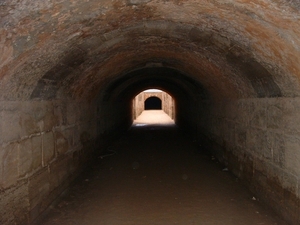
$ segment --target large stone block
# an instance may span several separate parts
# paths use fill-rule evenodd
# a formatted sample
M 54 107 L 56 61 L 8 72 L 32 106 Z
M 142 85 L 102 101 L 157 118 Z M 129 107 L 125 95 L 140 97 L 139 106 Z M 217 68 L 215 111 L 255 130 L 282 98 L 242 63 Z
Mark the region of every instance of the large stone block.
M 246 126 L 248 126 L 248 125 L 250 121 L 249 115 L 250 111 L 250 103 L 249 101 L 241 100 L 236 103 L 237 108 L 235 109 L 237 110 L 236 115 L 235 121 Z
M 31 210 L 38 206 L 38 209 L 35 209 L 40 213 L 39 207 L 40 208 L 43 201 L 48 195 L 50 191 L 49 171 L 47 167 L 44 167 L 29 178 L 28 190 L 29 194 L 29 198 L 30 210 Z
M 250 152 L 258 157 L 262 157 L 268 160 L 272 160 L 272 149 L 271 142 L 269 138 L 269 134 L 270 135 L 266 130 L 252 128 L 247 130 L 247 139 L 246 146 L 247 148 Z
M 43 148 L 42 146 L 43 154 L 43 166 L 46 166 L 49 162 L 50 161 L 54 158 L 55 154 L 55 146 L 53 134 L 52 132 L 48 132 L 43 135 Z
M 48 131 L 52 129 L 54 127 L 58 125 L 58 118 L 54 113 L 53 103 L 50 101 L 45 102 L 37 101 L 33 101 L 29 102 L 24 102 L 23 105 L 22 112 L 23 110 L 22 118 L 23 124 L 23 128 L 25 132 L 30 134 L 37 133 L 43 131 Z
M 42 130 L 43 124 L 41 121 L 40 123 L 34 120 L 30 115 L 26 114 L 20 117 L 20 124 L 22 128 L 22 136 L 29 136 L 33 134 L 39 133 Z
M 276 187 L 280 187 L 281 188 L 277 190 L 276 191 L 274 187 L 274 192 L 277 191 L 277 195 L 281 195 L 280 198 L 282 199 L 284 198 L 283 194 L 283 190 L 288 190 L 293 192 L 296 193 L 297 181 L 297 177 L 293 175 L 287 171 L 277 166 L 276 164 L 272 163 L 268 163 L 265 165 L 267 165 L 265 169 L 269 180 L 269 184 L 268 188 L 271 189 L 273 184 L 276 184 Z
M 28 209 L 29 205 L 28 196 L 28 188 L 27 183 L 22 182 L 18 186 L 14 186 L 4 191 L 0 191 L 0 224 L 3 225 L 22 225 L 27 224 L 28 220 Z
M 299 152 L 300 146 L 300 139 L 298 136 L 286 135 L 285 138 L 285 168 L 295 175 L 299 177 L 300 175 L 300 150 Z
M 282 103 L 283 104 L 284 112 L 282 116 L 282 125 L 279 129 L 283 129 L 290 133 L 300 132 L 300 100 L 299 98 L 291 99 L 293 98 L 289 99 L 284 99 Z
M 267 124 L 266 120 L 267 116 L 266 106 L 265 108 L 266 102 L 262 101 L 264 100 L 256 99 L 258 100 L 253 100 L 249 105 L 249 114 L 246 116 L 249 118 L 249 122 L 250 126 L 259 128 L 264 129 L 265 129 Z
M 52 102 L 48 102 L 45 106 L 46 109 L 45 114 L 43 119 L 44 123 L 44 131 L 48 131 L 52 130 L 52 128 L 59 125 L 59 120 L 58 116 L 54 113 L 54 110 Z
M 2 180 L 1 187 L 3 188 L 7 188 L 13 185 L 17 182 L 18 176 L 18 144 L 16 143 L 12 143 L 5 147 L 3 147 L 0 153 L 0 165 L 2 165 Z
M 43 124 L 39 115 L 40 115 L 41 107 L 38 107 L 38 103 L 37 103 L 34 101 L 28 102 L 30 101 L 26 102 L 23 102 L 22 105 L 22 109 L 20 119 L 20 123 L 22 127 L 22 136 L 29 136 L 32 134 L 38 133 L 42 131 L 43 127 Z
M 52 102 L 47 102 L 32 101 L 28 102 L 4 102 L 2 107 L 1 116 L 1 134 L 0 141 L 3 143 L 17 140 L 23 137 L 27 137 L 33 134 L 37 134 L 43 131 L 49 131 L 54 127 L 58 125 L 58 119 L 56 115 L 54 115 L 53 105 Z
M 32 151 L 32 143 L 31 139 L 25 139 L 19 143 L 18 156 L 18 171 L 19 177 L 23 177 L 32 170 L 32 162 L 33 158 Z
M 22 131 L 22 127 L 20 123 L 20 112 L 16 110 L 12 109 L 13 110 L 6 110 L 2 111 L 2 134 L 1 138 L 3 143 L 12 141 L 20 139 Z
M 267 124 L 267 128 L 276 129 L 281 129 L 283 124 L 283 118 L 285 114 L 284 108 L 283 105 L 283 99 L 269 99 L 266 105 L 267 109 L 267 115 L 266 120 Z
M 279 133 L 270 133 L 269 138 L 271 142 L 272 147 L 273 161 L 275 164 L 281 168 L 283 168 L 285 163 L 285 137 L 283 134 Z
M 55 102 L 54 105 L 54 115 L 55 115 L 57 119 L 58 125 L 66 125 L 67 123 L 67 113 L 66 115 L 67 109 L 66 104 L 64 104 L 60 102 Z
M 31 138 L 32 144 L 32 169 L 34 170 L 42 166 L 42 136 L 40 135 Z
M 56 150 L 59 155 L 63 154 L 69 150 L 69 145 L 67 137 L 63 134 L 65 133 L 63 132 L 56 131 L 55 134 L 55 138 Z

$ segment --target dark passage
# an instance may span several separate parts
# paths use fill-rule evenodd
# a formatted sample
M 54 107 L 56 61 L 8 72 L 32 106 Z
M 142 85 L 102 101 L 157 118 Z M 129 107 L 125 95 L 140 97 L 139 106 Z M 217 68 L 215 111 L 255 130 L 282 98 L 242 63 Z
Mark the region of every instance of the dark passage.
M 144 107 L 145 110 L 161 110 L 162 108 L 162 102 L 160 98 L 156 97 L 152 96 L 154 97 L 150 97 L 145 100 Z
M 186 224 L 217 225 L 256 225 L 260 224 L 269 225 L 286 225 L 283 221 L 279 220 L 273 213 L 265 209 L 257 199 L 253 201 L 253 195 L 242 186 L 237 179 L 228 172 L 224 172 L 222 166 L 209 155 L 204 153 L 187 137 L 183 134 L 173 125 L 161 127 L 152 126 L 138 127 L 132 127 L 128 133 L 110 147 L 110 151 L 116 154 L 98 158 L 93 168 L 84 175 L 80 182 L 73 186 L 68 196 L 52 209 L 48 215 L 39 225 L 145 225 L 156 224 L 161 225 Z

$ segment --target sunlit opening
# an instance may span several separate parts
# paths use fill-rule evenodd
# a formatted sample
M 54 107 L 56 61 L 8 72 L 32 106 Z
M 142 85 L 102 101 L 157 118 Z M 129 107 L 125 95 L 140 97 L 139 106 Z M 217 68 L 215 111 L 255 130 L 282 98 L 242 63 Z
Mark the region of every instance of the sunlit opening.
M 152 125 L 154 124 L 159 125 L 174 124 L 175 112 L 174 99 L 167 93 L 161 90 L 157 89 L 147 89 L 136 96 L 133 100 L 133 126 L 141 126 Z

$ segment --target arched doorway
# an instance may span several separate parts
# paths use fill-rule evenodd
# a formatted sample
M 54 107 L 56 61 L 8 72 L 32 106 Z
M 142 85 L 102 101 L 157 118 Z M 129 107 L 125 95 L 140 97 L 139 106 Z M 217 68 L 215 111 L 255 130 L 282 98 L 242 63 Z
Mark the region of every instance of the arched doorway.
M 162 110 L 162 100 L 160 98 L 153 96 L 148 98 L 147 98 L 144 103 L 144 110 Z

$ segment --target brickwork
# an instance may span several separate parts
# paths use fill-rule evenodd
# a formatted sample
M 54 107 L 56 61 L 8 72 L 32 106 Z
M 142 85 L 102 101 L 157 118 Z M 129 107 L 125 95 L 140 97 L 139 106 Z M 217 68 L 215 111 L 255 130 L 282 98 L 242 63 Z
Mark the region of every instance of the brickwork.
M 272 99 L 245 99 L 241 100 L 215 103 L 209 102 L 203 102 L 201 109 L 205 109 L 202 113 L 199 121 L 201 125 L 200 132 L 204 136 L 209 138 L 211 142 L 211 148 L 216 156 L 236 175 L 252 189 L 256 193 L 259 198 L 267 202 L 271 202 L 276 211 L 281 214 L 292 224 L 296 224 L 300 221 L 299 214 L 300 188 L 299 190 L 300 178 L 300 142 L 299 138 L 300 124 L 299 118 L 300 98 L 274 98 Z
M 82 151 L 85 143 L 81 143 L 76 133 L 86 133 L 88 143 L 95 141 L 96 135 L 96 127 L 92 121 L 95 121 L 96 111 L 87 103 L 56 101 L 33 101 L 31 102 L 1 102 L 1 111 L 0 164 L 0 223 L 4 225 L 12 224 L 24 224 L 24 221 L 30 222 L 43 212 L 49 205 L 63 190 L 62 185 L 65 188 L 82 168 L 82 164 L 89 154 Z M 76 155 L 80 155 L 82 163 L 79 165 Z M 87 110 L 81 112 L 79 108 Z M 80 108 L 76 106 L 80 104 Z
M 299 148 L 299 144 L 300 48 L 299 0 L 255 0 L 251 1 L 193 0 L 85 0 L 61 0 L 57 1 L 43 0 L 0 0 L 0 216 L 0 225 L 23 224 L 35 218 L 61 193 L 92 150 L 93 141 L 101 145 L 129 128 L 133 120 L 141 113 L 142 107 L 131 100 L 138 91 L 151 87 L 161 88 L 171 94 L 176 101 L 176 116 L 173 101 L 172 106 L 163 104 L 163 109 L 174 119 L 179 127 L 186 129 L 193 138 L 208 137 L 212 145 L 211 150 L 240 178 L 295 225 L 300 224 L 299 211 Z M 166 103 L 171 101 L 162 96 L 162 101 Z

